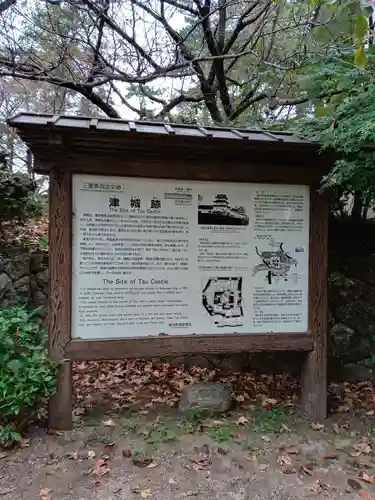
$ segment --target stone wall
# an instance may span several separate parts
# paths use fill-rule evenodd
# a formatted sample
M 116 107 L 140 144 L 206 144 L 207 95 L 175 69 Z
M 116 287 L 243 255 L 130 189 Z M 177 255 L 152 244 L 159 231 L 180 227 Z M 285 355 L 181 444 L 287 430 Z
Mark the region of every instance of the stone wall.
M 48 255 L 44 252 L 31 253 L 16 247 L 9 248 L 0 248 L 0 310 L 18 304 L 23 303 L 32 308 L 43 306 L 40 314 L 45 324 L 47 320 L 48 288 Z

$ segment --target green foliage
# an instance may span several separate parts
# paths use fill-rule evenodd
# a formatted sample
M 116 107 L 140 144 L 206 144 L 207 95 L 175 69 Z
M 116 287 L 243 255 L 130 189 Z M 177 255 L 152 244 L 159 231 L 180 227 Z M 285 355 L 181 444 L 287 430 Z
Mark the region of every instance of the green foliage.
M 329 187 L 340 186 L 350 190 L 360 192 L 374 200 L 375 194 L 375 82 L 374 76 L 375 58 L 371 46 L 366 55 L 366 68 L 359 67 L 350 62 L 348 53 L 340 58 L 332 57 L 318 61 L 311 65 L 310 70 L 308 90 L 312 105 L 307 116 L 296 121 L 297 127 L 300 133 L 319 142 L 324 150 L 331 150 L 338 154 L 335 166 L 325 180 L 325 185 Z
M 30 313 L 23 307 L 15 307 L 0 311 L 0 445 L 8 446 L 20 438 L 20 433 L 35 415 L 42 398 L 50 396 L 54 393 L 56 385 L 56 374 L 57 364 L 47 357 L 44 332 L 35 320 L 36 310 Z
M 36 184 L 29 176 L 20 173 L 16 174 L 4 169 L 0 169 L 0 221 L 17 219 L 22 220 L 29 218 L 33 218 L 41 216 L 43 212 L 43 208 L 42 204 L 36 195 Z

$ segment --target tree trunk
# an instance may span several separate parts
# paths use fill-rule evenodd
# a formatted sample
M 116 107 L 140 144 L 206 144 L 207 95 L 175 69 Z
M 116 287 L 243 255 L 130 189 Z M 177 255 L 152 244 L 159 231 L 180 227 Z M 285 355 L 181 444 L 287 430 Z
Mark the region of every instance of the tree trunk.
M 353 195 L 353 203 L 351 215 L 351 219 L 355 222 L 360 222 L 362 218 L 363 198 L 362 193 L 359 191 L 355 191 Z

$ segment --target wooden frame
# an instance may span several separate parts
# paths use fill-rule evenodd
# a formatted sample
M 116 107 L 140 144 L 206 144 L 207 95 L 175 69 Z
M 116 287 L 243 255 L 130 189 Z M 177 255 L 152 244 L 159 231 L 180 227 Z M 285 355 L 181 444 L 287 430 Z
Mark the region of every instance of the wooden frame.
M 46 146 L 39 144 L 39 136 L 33 131 L 35 138 L 31 140 L 30 132 L 21 130 L 21 136 L 28 140 L 35 152 L 35 170 L 43 173 L 50 172 L 50 279 L 49 346 L 51 355 L 61 362 L 56 395 L 50 401 L 49 424 L 51 428 L 70 429 L 72 424 L 72 390 L 71 361 L 120 359 L 135 357 L 160 357 L 201 353 L 224 354 L 243 352 L 280 351 L 306 351 L 306 360 L 301 382 L 302 392 L 301 403 L 304 414 L 315 421 L 326 417 L 326 343 L 327 321 L 327 246 L 328 202 L 326 197 L 318 193 L 317 186 L 321 175 L 329 169 L 331 158 L 320 158 L 317 168 L 317 151 L 306 145 L 309 156 L 306 167 L 301 167 L 302 149 L 284 150 L 285 156 L 271 163 L 269 155 L 263 157 L 259 154 L 262 144 L 254 152 L 252 162 L 247 161 L 244 149 L 235 153 L 237 169 L 233 172 L 222 159 L 228 152 L 227 148 L 211 150 L 217 161 L 195 152 L 196 158 L 187 156 L 183 163 L 178 148 L 159 149 L 160 157 L 149 161 L 149 151 L 138 150 L 135 139 L 130 143 L 137 152 L 137 160 L 112 152 L 110 142 L 88 158 L 88 150 L 82 137 L 80 141 L 81 146 L 74 145 L 70 130 L 61 132 L 62 140 Z M 296 184 L 310 185 L 309 294 L 309 329 L 305 333 L 206 335 L 174 336 L 170 335 L 150 338 L 133 338 L 110 340 L 71 340 L 72 215 L 72 177 L 75 173 L 193 180 Z M 95 141 L 101 141 L 99 133 Z

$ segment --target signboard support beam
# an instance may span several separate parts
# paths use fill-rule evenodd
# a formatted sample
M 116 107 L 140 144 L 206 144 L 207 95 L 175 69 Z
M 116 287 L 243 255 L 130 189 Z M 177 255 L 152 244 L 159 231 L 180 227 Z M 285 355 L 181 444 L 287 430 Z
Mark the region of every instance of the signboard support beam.
M 50 177 L 49 250 L 49 281 L 50 289 L 49 312 L 49 353 L 52 358 L 59 362 L 58 376 L 56 394 L 50 399 L 49 410 L 49 428 L 65 430 L 72 429 L 72 376 L 71 361 L 64 361 L 64 350 L 66 345 L 71 339 L 71 295 L 72 251 L 71 239 L 72 215 L 72 177 L 70 172 L 59 170 L 52 170 Z
M 315 422 L 326 418 L 327 410 L 327 323 L 328 311 L 327 288 L 328 246 L 328 196 L 317 192 L 316 187 L 311 187 L 310 194 L 310 249 L 309 272 L 309 330 L 313 337 L 313 350 L 307 354 L 301 380 L 301 409 L 304 415 Z

